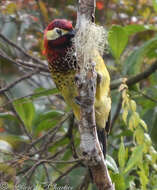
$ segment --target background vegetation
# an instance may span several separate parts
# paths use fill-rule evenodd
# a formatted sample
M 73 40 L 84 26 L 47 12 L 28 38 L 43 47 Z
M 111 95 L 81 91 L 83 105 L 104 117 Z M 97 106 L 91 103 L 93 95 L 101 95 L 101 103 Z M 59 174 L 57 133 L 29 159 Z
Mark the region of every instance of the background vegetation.
M 47 62 L 42 54 L 43 44 L 43 30 L 48 23 L 55 18 L 64 18 L 72 20 L 75 26 L 76 16 L 76 0 L 1 0 L 0 5 L 0 122 L 0 186 L 12 189 L 24 189 L 24 187 L 36 190 L 48 189 L 54 189 L 58 186 L 66 186 L 75 189 L 84 189 L 93 190 L 97 188 L 91 183 L 87 168 L 81 163 L 79 145 L 79 134 L 76 123 L 69 107 L 67 107 L 51 79 L 47 66 Z M 157 0 L 98 0 L 96 11 L 96 23 L 105 27 L 108 31 L 108 48 L 104 52 L 104 59 L 108 68 L 111 77 L 112 115 L 112 130 L 108 139 L 108 151 L 107 162 L 111 177 L 116 186 L 116 190 L 157 190 L 157 153 L 155 149 L 157 148 L 157 71 L 157 34 Z

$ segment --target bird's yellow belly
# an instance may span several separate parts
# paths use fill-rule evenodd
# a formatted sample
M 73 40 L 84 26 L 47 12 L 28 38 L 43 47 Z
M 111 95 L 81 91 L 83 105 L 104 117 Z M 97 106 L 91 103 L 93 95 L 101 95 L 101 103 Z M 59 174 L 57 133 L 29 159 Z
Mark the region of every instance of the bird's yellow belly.
M 78 95 L 75 82 L 74 81 L 75 71 L 71 71 L 67 73 L 60 73 L 58 72 L 56 76 L 56 73 L 53 73 L 52 76 L 53 79 L 62 96 L 63 96 L 65 101 L 68 105 L 69 106 L 71 107 L 77 120 L 81 119 L 80 118 L 80 109 L 79 104 L 78 106 L 75 102 L 75 97 L 78 96 Z
M 71 71 L 67 73 L 58 73 L 56 77 L 56 73 L 54 74 L 52 74 L 53 79 L 57 87 L 64 98 L 66 103 L 71 107 L 77 120 L 79 121 L 80 119 L 80 106 L 75 103 L 75 97 L 79 95 L 78 94 L 75 82 L 74 83 L 75 71 Z M 108 93 L 109 93 L 109 75 L 107 71 L 107 75 L 102 78 L 100 82 L 100 85 L 97 85 L 95 101 L 95 108 L 96 122 L 97 126 L 101 128 L 105 128 L 106 123 L 108 119 L 109 114 L 111 107 L 111 100 Z

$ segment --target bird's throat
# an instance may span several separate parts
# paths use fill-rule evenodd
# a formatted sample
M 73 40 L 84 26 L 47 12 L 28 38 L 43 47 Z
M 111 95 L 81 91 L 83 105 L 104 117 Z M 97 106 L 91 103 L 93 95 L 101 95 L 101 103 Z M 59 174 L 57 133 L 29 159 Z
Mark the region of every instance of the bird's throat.
M 66 72 L 66 73 L 72 70 L 76 70 L 76 56 L 75 58 L 73 48 L 65 48 L 63 49 L 56 49 L 52 51 L 48 51 L 47 56 L 47 57 L 49 64 L 49 68 L 51 72 L 64 72 L 62 73 Z

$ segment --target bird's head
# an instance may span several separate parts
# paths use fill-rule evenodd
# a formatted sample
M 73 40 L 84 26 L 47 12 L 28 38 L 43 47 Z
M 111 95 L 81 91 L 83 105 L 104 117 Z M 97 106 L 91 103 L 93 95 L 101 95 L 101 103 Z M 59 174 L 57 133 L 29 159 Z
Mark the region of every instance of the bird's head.
M 75 33 L 71 22 L 67 20 L 63 19 L 55 19 L 48 25 L 44 32 L 44 49 L 43 54 L 46 55 L 51 52 L 51 51 L 64 49 L 71 46 L 72 42 L 71 39 L 74 37 Z

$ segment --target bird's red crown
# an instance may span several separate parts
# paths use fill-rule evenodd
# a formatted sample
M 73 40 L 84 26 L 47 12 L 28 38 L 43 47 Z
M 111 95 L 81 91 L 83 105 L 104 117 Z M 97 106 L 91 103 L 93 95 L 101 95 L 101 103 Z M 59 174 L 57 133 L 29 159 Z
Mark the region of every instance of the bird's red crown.
M 52 50 L 50 50 L 49 43 L 46 37 L 47 32 L 54 29 L 55 28 L 63 29 L 69 31 L 73 29 L 73 27 L 71 21 L 69 21 L 65 19 L 56 19 L 54 20 L 48 25 L 44 31 L 44 46 L 43 55 L 49 55 L 47 54 L 51 53 Z M 63 38 L 58 39 L 52 43 L 54 44 L 54 45 L 58 43 L 64 43 L 65 39 L 66 41 L 65 37 L 61 37 Z

